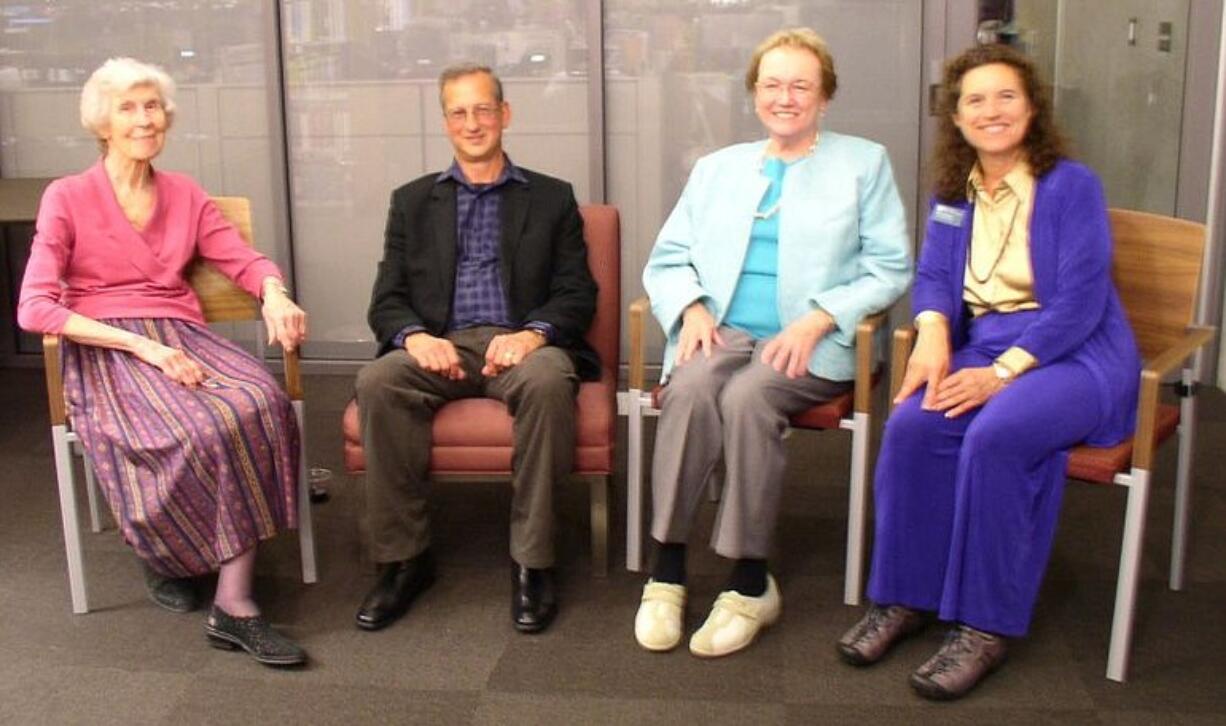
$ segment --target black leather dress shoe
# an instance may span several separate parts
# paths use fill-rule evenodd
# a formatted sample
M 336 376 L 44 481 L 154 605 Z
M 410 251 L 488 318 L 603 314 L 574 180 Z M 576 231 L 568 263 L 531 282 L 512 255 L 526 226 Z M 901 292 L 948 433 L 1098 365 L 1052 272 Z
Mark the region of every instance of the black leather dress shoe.
M 549 626 L 557 612 L 557 600 L 552 570 L 526 568 L 512 562 L 513 588 L 511 611 L 515 629 L 524 633 L 539 633 Z
M 379 580 L 363 601 L 356 615 L 357 627 L 367 630 L 378 630 L 394 622 L 406 612 L 415 598 L 431 586 L 435 580 L 435 562 L 428 549 L 412 559 L 380 565 Z

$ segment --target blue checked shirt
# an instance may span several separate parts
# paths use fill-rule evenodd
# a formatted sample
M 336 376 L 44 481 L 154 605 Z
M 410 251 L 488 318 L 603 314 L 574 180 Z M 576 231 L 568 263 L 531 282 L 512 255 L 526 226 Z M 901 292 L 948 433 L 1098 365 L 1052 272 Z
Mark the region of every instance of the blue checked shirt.
M 511 317 L 500 273 L 501 211 L 501 195 L 497 191 L 512 182 L 527 183 L 527 177 L 507 158 L 503 171 L 494 183 L 475 185 L 469 182 L 456 162 L 438 176 L 436 184 L 451 180 L 457 184 L 457 235 L 455 283 L 451 317 L 446 330 L 450 331 L 485 325 L 514 328 L 519 326 Z M 525 323 L 524 328 L 541 331 L 550 343 L 554 337 L 552 326 L 539 320 Z M 423 326 L 407 326 L 393 339 L 397 347 L 403 347 L 407 335 L 425 330 Z

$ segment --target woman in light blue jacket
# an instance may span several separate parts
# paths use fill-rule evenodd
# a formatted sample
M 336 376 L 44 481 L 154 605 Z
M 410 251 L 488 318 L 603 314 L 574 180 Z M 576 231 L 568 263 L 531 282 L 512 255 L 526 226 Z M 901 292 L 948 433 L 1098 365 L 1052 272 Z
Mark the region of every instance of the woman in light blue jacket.
M 866 140 L 819 130 L 819 121 L 838 84 L 833 62 L 824 41 L 809 28 L 778 31 L 756 48 L 745 79 L 768 139 L 727 147 L 697 161 L 678 203 L 660 232 L 642 279 L 668 340 L 664 361 L 664 390 L 653 465 L 653 537 L 657 543 L 656 558 L 635 622 L 636 639 L 646 650 L 667 651 L 680 643 L 685 599 L 685 550 L 690 528 L 709 473 L 723 455 L 726 473 L 724 493 L 713 536 L 714 551 L 736 563 L 706 622 L 690 639 L 690 651 L 705 658 L 725 655 L 749 646 L 760 629 L 777 619 L 782 608 L 778 587 L 767 566 L 786 462 L 782 438 L 789 416 L 848 390 L 854 377 L 854 329 L 863 317 L 886 308 L 904 292 L 912 272 L 904 212 L 884 147 Z

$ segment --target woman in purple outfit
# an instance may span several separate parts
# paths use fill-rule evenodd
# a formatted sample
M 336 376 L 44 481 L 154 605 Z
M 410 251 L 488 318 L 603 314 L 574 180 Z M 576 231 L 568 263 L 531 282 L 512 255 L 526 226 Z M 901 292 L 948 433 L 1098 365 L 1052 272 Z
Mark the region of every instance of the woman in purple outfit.
M 922 696 L 938 699 L 958 698 L 1004 661 L 1007 639 L 1025 635 L 1052 543 L 1064 485 L 1068 449 L 1082 442 L 1112 446 L 1127 437 L 1133 428 L 1140 355 L 1111 279 L 1112 241 L 1102 188 L 1093 171 L 1065 157 L 1048 102 L 1031 61 L 1006 46 L 974 47 L 946 64 L 934 193 L 913 296 L 918 338 L 887 426 L 876 471 L 876 533 L 867 614 L 837 642 L 841 658 L 857 666 L 877 662 L 898 640 L 923 628 L 931 612 L 953 625 L 941 649 L 910 676 L 910 683 Z
M 183 274 L 193 258 L 206 259 L 261 301 L 269 339 L 291 350 L 306 337 L 306 315 L 288 296 L 276 265 L 249 247 L 196 183 L 184 175 L 154 170 L 151 161 L 162 151 L 175 111 L 172 80 L 160 69 L 126 57 L 106 61 L 84 85 L 81 100 L 82 125 L 98 137 L 103 157 L 87 171 L 55 181 L 44 194 L 18 308 L 18 323 L 27 331 L 62 335 L 64 392 L 71 421 L 126 541 L 143 561 L 151 599 L 165 608 L 185 613 L 197 607 L 192 577 L 218 571 L 216 595 L 205 628 L 209 642 L 218 648 L 243 649 L 268 666 L 304 663 L 305 652 L 266 623 L 251 593 L 257 543 L 295 525 L 299 434 L 289 400 L 260 362 L 206 327 L 198 299 Z

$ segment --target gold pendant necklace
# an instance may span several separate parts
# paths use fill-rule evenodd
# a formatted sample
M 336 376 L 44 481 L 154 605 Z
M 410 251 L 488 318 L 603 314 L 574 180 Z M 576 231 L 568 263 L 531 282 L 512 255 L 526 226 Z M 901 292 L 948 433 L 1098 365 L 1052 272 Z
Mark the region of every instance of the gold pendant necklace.
M 975 246 L 973 238 L 968 250 L 967 270 L 973 280 L 980 285 L 986 284 L 990 279 L 1002 260 L 1009 241 L 1022 203 L 1019 197 L 1016 201 L 1008 226 L 1000 240 L 1000 247 L 995 259 L 988 270 L 982 278 L 976 274 L 973 259 Z

